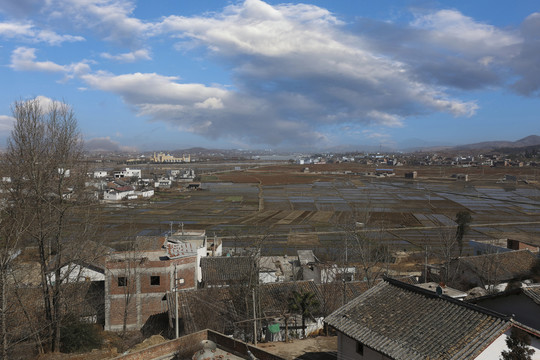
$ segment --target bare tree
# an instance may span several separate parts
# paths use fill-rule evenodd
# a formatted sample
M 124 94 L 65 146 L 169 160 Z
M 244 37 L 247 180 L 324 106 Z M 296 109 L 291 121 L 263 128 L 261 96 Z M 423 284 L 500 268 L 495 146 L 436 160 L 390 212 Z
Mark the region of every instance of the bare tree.
M 74 112 L 66 103 L 52 102 L 47 108 L 37 99 L 25 101 L 18 101 L 13 104 L 12 111 L 15 121 L 14 128 L 8 141 L 4 162 L 7 174 L 11 180 L 6 202 L 14 204 L 19 208 L 18 218 L 25 226 L 24 237 L 32 242 L 37 247 L 40 267 L 41 285 L 47 330 L 46 337 L 51 351 L 58 351 L 60 347 L 60 332 L 64 306 L 64 283 L 68 278 L 62 269 L 84 246 L 80 241 L 87 238 L 93 223 L 87 219 L 93 214 L 90 209 L 94 204 L 92 197 L 85 191 L 84 182 L 86 171 L 82 167 L 82 140 L 78 130 Z
M 121 258 L 122 268 L 117 277 L 117 285 L 121 287 L 123 296 L 122 329 L 122 338 L 126 335 L 129 316 L 134 312 L 132 304 L 137 292 L 137 284 L 139 273 L 139 269 L 142 259 L 141 253 L 139 252 L 136 240 L 133 240 L 127 250 L 122 253 L 122 260 Z
M 8 278 L 12 271 L 16 257 L 20 254 L 22 245 L 21 240 L 24 229 L 24 224 L 23 219 L 25 214 L 20 211 L 22 207 L 18 204 L 8 202 L 6 198 L 2 197 L 0 207 L 0 325 L 1 347 L 0 359 L 8 359 L 8 349 L 10 346 L 9 333 L 7 328 L 9 320 L 8 317 L 12 314 L 13 308 L 12 297 L 8 295 L 10 294 Z M 4 195 L 9 187 L 9 180 L 1 183 L 8 186 L 1 189 L 1 194 Z
M 449 266 L 452 259 L 458 255 L 459 251 L 459 242 L 455 235 L 455 232 L 453 228 L 441 227 L 438 230 L 439 245 L 436 248 L 432 250 L 433 254 L 442 261 L 444 269 L 440 274 L 440 280 L 447 284 L 453 283 L 458 269 Z
M 384 244 L 382 237 L 384 230 L 384 221 L 377 224 L 370 223 L 371 215 L 368 209 L 361 211 L 353 211 L 347 222 L 343 225 L 345 241 L 345 267 L 348 267 L 349 263 L 354 264 L 356 268 L 360 270 L 369 287 L 375 285 L 377 279 L 387 272 L 387 268 L 391 260 L 391 255 L 388 246 Z

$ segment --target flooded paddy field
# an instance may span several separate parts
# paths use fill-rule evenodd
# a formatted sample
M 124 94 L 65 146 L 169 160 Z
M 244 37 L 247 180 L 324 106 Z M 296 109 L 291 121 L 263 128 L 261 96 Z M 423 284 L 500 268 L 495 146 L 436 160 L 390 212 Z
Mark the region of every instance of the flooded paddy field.
M 295 253 L 297 249 L 315 249 L 317 253 L 342 252 L 344 244 L 344 230 L 356 222 L 366 223 L 360 230 L 397 250 L 418 251 L 428 247 L 435 249 L 441 246 L 448 234 L 455 232 L 454 218 L 458 211 L 470 211 L 473 220 L 464 240 L 479 240 L 509 238 L 532 242 L 540 242 L 540 191 L 537 185 L 496 183 L 496 175 L 493 179 L 479 178 L 470 182 L 439 181 L 428 178 L 413 180 L 332 174 L 281 174 L 275 168 L 250 171 L 225 173 L 215 176 L 212 182 L 204 182 L 200 191 L 181 191 L 173 189 L 167 192 L 159 192 L 154 199 L 127 203 L 107 207 L 104 216 L 109 242 L 113 247 L 121 248 L 128 238 L 137 234 L 160 233 L 179 228 L 182 222 L 187 229 L 206 229 L 209 236 L 216 235 L 222 237 L 227 248 L 238 249 L 262 242 L 262 252 L 266 254 Z

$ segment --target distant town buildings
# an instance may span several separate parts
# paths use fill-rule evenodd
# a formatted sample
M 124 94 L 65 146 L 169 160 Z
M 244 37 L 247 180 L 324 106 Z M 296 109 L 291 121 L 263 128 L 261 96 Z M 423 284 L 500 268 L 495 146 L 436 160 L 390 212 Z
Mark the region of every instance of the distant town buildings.
M 159 152 L 158 154 L 154 153 L 152 159 L 151 157 L 151 161 L 154 163 L 189 163 L 191 160 L 190 154 L 185 155 L 181 155 L 183 156 L 178 158 L 172 155 L 163 153 L 164 152 Z

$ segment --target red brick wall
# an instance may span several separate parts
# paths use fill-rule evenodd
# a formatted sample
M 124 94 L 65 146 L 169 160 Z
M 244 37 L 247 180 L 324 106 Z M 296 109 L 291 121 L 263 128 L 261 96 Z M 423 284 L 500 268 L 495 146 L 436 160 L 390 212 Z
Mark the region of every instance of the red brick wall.
M 165 269 L 157 269 L 151 272 L 146 272 L 140 275 L 141 293 L 154 293 L 158 292 L 160 293 L 164 293 L 169 290 L 170 279 L 169 272 Z M 160 285 L 151 285 L 151 276 L 160 276 Z
M 161 300 L 162 298 L 161 296 L 157 297 L 156 295 L 151 297 L 144 297 L 141 299 L 142 307 L 141 312 L 142 310 L 142 317 L 143 323 L 147 321 L 150 316 L 167 311 L 166 302 Z
M 123 274 L 119 274 L 118 276 L 114 275 L 108 275 L 110 279 L 109 293 L 113 295 L 117 295 L 124 294 L 127 292 L 134 294 L 136 291 L 136 284 L 135 279 L 129 276 L 127 276 Z M 127 286 L 118 286 L 118 278 L 123 276 L 126 277 L 127 282 Z
M 110 325 L 123 325 L 124 314 L 125 304 L 125 299 L 121 298 L 111 299 L 110 308 Z M 132 296 L 128 305 L 128 309 L 127 324 L 135 324 L 137 321 L 136 300 L 135 296 Z
M 129 310 L 128 325 L 137 325 L 138 311 L 142 325 L 146 322 L 149 316 L 166 311 L 166 302 L 162 302 L 161 298 L 170 290 L 174 279 L 171 272 L 175 264 L 177 265 L 177 278 L 185 280 L 177 285 L 179 289 L 196 288 L 196 256 L 171 260 L 149 261 L 137 261 L 129 260 L 123 261 L 111 260 L 106 263 L 107 269 L 108 292 L 106 295 L 110 301 L 109 326 L 122 325 L 124 308 L 124 295 L 128 290 L 132 296 Z M 127 277 L 127 287 L 118 286 L 118 277 Z M 151 285 L 151 276 L 160 276 L 160 285 Z M 130 277 L 126 261 L 133 261 Z M 138 297 L 140 297 L 139 303 L 140 307 L 136 306 Z M 139 287 L 140 292 L 136 293 Z

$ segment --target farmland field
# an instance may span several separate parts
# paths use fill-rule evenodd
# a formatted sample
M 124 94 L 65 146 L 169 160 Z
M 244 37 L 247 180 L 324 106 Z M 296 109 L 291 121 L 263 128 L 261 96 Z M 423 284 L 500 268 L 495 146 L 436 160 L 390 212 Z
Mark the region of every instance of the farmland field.
M 353 164 L 335 164 L 311 166 L 308 173 L 301 166 L 284 164 L 234 171 L 218 171 L 203 176 L 202 189 L 197 191 L 182 191 L 175 189 L 157 193 L 156 199 L 124 203 L 108 207 L 104 217 L 112 247 L 120 247 L 127 236 L 138 234 L 163 233 L 172 225 L 175 230 L 183 223 L 185 228 L 206 229 L 209 236 L 221 236 L 227 248 L 248 246 L 260 235 L 264 235 L 263 253 L 293 253 L 298 249 L 313 249 L 323 251 L 338 249 L 343 244 L 342 233 L 345 224 L 357 221 L 368 213 L 369 219 L 363 231 L 376 235 L 379 240 L 398 249 L 408 250 L 439 246 L 442 231 L 452 231 L 456 213 L 465 209 L 472 214 L 473 224 L 465 239 L 481 239 L 511 238 L 534 242 L 540 241 L 540 191 L 537 183 L 504 183 L 500 181 L 504 174 L 511 173 L 521 178 L 532 179 L 535 175 L 534 170 L 524 168 L 512 169 L 473 169 L 428 167 L 418 170 L 419 179 L 404 179 L 403 174 L 411 169 L 398 169 L 393 177 L 353 175 L 360 172 L 373 171 Z M 450 174 L 466 172 L 469 176 L 469 182 L 459 182 L 450 178 Z

